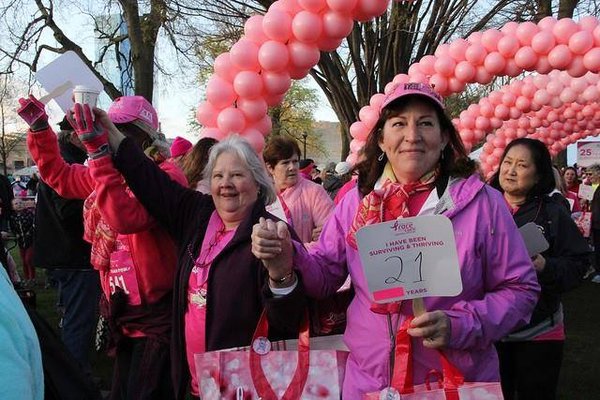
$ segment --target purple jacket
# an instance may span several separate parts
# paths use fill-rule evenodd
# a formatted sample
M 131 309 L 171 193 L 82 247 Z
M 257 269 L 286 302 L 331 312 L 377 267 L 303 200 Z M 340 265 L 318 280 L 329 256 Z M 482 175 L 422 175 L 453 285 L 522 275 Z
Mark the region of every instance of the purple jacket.
M 499 381 L 498 361 L 493 343 L 518 327 L 528 322 L 537 300 L 539 288 L 534 270 L 521 237 L 500 193 L 481 182 L 475 175 L 467 179 L 451 179 L 448 188 L 439 201 L 435 189 L 421 212 L 426 215 L 425 209 L 428 204 L 435 204 L 435 213 L 445 215 L 452 221 L 460 264 L 463 288 L 462 294 L 453 298 L 432 297 L 424 299 L 427 310 L 444 310 L 451 320 L 451 342 L 444 352 L 465 376 L 467 381 Z M 300 245 L 296 245 L 295 266 L 300 271 L 307 293 L 315 298 L 331 294 L 342 284 L 349 272 L 357 294 L 348 308 L 345 341 L 350 350 L 344 385 L 344 399 L 360 399 L 364 393 L 379 390 L 388 386 L 390 341 L 387 317 L 370 311 L 371 300 L 358 252 L 347 244 L 345 238 L 359 205 L 358 189 L 353 189 L 352 194 L 345 196 L 325 225 L 319 242 L 307 252 Z M 437 352 L 423 347 L 420 340 L 413 340 L 414 384 L 424 383 L 426 374 L 432 369 L 441 370 Z M 407 301 L 402 305 L 400 314 L 392 317 L 393 326 L 398 327 L 407 316 L 412 314 L 411 302 Z

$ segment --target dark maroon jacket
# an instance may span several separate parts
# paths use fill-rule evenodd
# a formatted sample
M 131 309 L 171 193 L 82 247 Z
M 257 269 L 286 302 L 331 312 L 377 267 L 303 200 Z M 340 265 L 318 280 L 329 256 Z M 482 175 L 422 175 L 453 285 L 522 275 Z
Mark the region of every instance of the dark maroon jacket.
M 274 299 L 268 287 L 268 275 L 260 260 L 256 259 L 251 252 L 251 234 L 253 225 L 262 217 L 275 218 L 265 210 L 264 204 L 257 201 L 251 213 L 240 225 L 231 241 L 214 260 L 209 271 L 206 325 L 206 351 L 249 345 L 262 310 L 266 308 L 270 327 L 269 334 L 271 339 L 290 338 L 297 337 L 299 325 L 306 306 L 304 290 L 301 284 L 289 295 Z M 197 257 L 211 215 L 215 208 L 212 197 L 184 187 L 172 180 L 140 151 L 130 139 L 124 139 L 114 158 L 115 166 L 120 170 L 134 194 L 148 210 L 169 232 L 178 246 L 178 266 L 174 290 L 173 334 L 171 346 L 172 372 L 177 399 L 183 399 L 189 385 L 189 372 L 186 361 L 184 334 L 184 316 L 186 311 L 188 284 L 193 262 Z

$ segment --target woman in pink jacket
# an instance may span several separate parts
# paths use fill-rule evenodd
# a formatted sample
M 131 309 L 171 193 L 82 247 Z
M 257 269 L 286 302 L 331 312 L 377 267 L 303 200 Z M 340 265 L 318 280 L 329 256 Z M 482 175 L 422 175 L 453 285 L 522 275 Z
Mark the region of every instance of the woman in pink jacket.
M 77 164 L 68 165 L 60 156 L 56 135 L 49 126 L 43 105 L 32 96 L 27 100 L 21 99 L 20 115 L 27 121 L 26 110 L 36 107 L 43 113 L 31 123 L 27 141 L 28 147 L 44 181 L 65 198 L 84 199 L 84 238 L 92 244 L 91 264 L 99 271 L 104 298 L 100 310 L 111 326 L 111 348 L 116 352 L 111 399 L 169 399 L 174 397 L 170 377 L 169 343 L 171 334 L 172 302 L 172 290 L 177 257 L 175 245 L 164 229 L 160 227 L 130 191 L 120 173 L 114 168 L 108 146 L 98 144 L 97 136 L 106 133 L 83 130 L 78 121 L 70 121 L 90 156 L 87 167 Z M 187 181 L 181 170 L 173 164 L 161 161 L 168 157 L 163 151 L 165 145 L 159 140 L 157 114 L 151 104 L 141 96 L 128 96 L 115 99 L 108 112 L 109 117 L 124 133 L 129 136 L 175 180 L 186 187 Z
M 269 172 L 273 178 L 279 199 L 283 203 L 283 208 L 289 210 L 288 221 L 303 242 L 308 244 L 317 240 L 323 226 L 333 211 L 334 205 L 331 199 L 321 185 L 315 183 L 299 175 L 299 166 L 300 150 L 296 141 L 290 138 L 278 136 L 270 140 L 263 153 L 263 157 Z
M 372 302 L 356 243 L 355 232 L 363 226 L 410 216 L 440 214 L 450 218 L 456 242 L 463 288 L 461 295 L 453 297 L 430 297 L 423 299 L 427 311 L 413 319 L 408 330 L 412 342 L 413 384 L 422 384 L 431 370 L 441 371 L 439 354 L 432 349 L 441 349 L 469 382 L 499 382 L 498 358 L 493 343 L 515 328 L 528 322 L 539 292 L 539 287 L 523 242 L 499 192 L 487 186 L 478 179 L 455 129 L 445 113 L 441 97 L 425 84 L 400 84 L 383 102 L 380 118 L 365 144 L 365 160 L 358 165 L 359 179 L 357 188 L 342 200 L 325 226 L 319 242 L 307 252 L 299 243 L 290 244 L 283 225 L 264 222 L 254 227 L 252 251 L 266 263 L 293 264 L 301 277 L 309 296 L 324 297 L 335 291 L 349 273 L 357 293 L 348 309 L 345 341 L 350 351 L 343 389 L 343 399 L 361 399 L 368 393 L 391 387 L 390 377 L 394 362 L 394 346 L 397 329 L 414 313 L 409 299 L 391 307 L 378 307 Z

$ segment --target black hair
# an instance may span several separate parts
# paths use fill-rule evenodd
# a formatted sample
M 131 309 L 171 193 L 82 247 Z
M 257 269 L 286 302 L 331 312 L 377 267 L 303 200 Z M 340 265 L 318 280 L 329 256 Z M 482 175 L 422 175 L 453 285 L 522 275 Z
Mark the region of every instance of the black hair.
M 526 199 L 530 199 L 551 193 L 555 188 L 555 181 L 553 171 L 553 167 L 550 154 L 545 144 L 538 140 L 529 138 L 519 138 L 510 142 L 506 147 L 500 159 L 500 162 L 497 170 L 493 175 L 489 182 L 491 186 L 502 192 L 505 192 L 500 185 L 500 167 L 508 152 L 515 146 L 523 146 L 530 152 L 538 181 L 529 191 Z

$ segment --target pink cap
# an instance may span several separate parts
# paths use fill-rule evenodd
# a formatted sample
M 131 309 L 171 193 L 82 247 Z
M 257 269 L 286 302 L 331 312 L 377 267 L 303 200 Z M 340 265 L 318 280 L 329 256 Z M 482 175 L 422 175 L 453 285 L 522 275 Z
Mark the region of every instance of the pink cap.
M 433 87 L 427 84 L 421 83 L 406 83 L 402 84 L 398 84 L 385 98 L 381 106 L 381 110 L 394 101 L 402 97 L 412 95 L 417 95 L 426 97 L 432 100 L 443 109 L 445 108 L 441 95 L 434 91 Z
M 158 121 L 158 117 L 156 111 L 150 103 L 143 96 L 123 96 L 115 99 L 108 110 L 108 115 L 113 123 L 127 123 L 137 121 L 141 121 L 157 132 L 159 126 Z
M 186 139 L 181 137 L 177 136 L 174 140 L 170 147 L 171 157 L 178 157 L 186 154 L 192 147 L 192 143 Z

